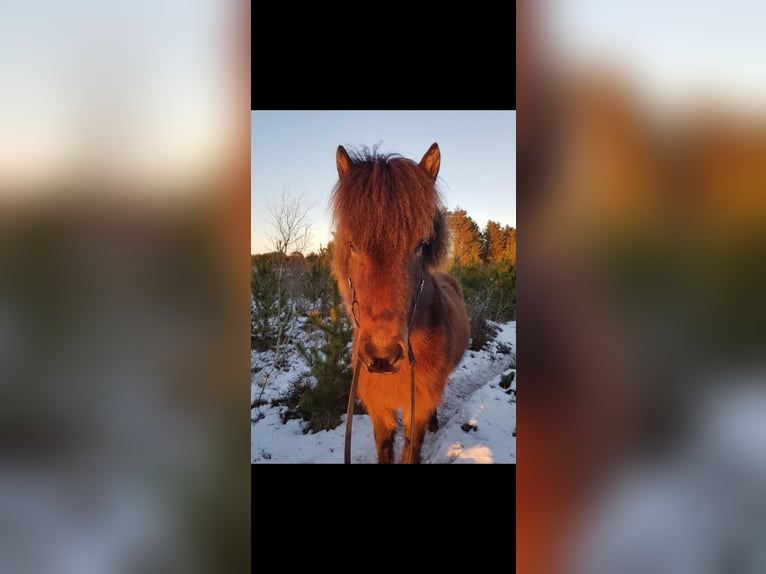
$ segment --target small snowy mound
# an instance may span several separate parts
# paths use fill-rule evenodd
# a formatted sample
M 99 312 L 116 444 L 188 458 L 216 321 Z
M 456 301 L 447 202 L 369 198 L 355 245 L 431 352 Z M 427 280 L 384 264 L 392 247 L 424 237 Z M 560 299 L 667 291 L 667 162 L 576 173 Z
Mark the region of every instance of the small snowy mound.
M 429 463 L 503 463 L 516 464 L 516 443 L 515 432 L 516 426 L 515 369 L 510 369 L 503 373 L 499 374 L 488 383 L 473 393 L 467 401 L 439 432 Z

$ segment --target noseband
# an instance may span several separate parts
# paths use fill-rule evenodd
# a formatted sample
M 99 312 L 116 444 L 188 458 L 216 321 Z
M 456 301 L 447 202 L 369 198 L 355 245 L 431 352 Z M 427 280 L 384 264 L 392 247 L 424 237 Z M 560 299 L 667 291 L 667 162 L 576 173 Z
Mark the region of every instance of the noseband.
M 410 340 L 410 329 L 416 310 L 418 300 L 424 285 L 424 266 L 421 258 L 421 271 L 419 284 L 414 296 L 407 324 L 407 348 L 411 374 L 411 410 L 410 443 L 408 462 L 412 462 L 413 458 L 415 406 L 415 377 L 414 373 L 415 359 Z M 350 461 L 351 434 L 353 413 L 356 396 L 356 392 L 361 366 L 361 360 L 358 355 L 354 358 L 356 363 L 352 380 L 347 411 L 344 453 L 344 463 L 349 465 Z M 352 294 L 352 301 L 351 308 L 356 326 L 361 326 L 355 309 L 359 306 L 351 277 L 348 277 L 348 284 Z

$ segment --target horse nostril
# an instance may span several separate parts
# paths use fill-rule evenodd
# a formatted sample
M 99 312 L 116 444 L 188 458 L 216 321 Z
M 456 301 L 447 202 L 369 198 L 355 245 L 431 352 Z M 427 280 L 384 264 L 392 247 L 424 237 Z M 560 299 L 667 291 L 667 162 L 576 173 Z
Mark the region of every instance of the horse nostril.
M 403 356 L 403 347 L 399 342 L 385 348 L 380 348 L 373 345 L 369 340 L 363 347 L 367 360 L 365 361 L 368 371 L 376 373 L 393 373 L 399 370 L 399 364 Z
M 369 371 L 377 373 L 386 373 L 392 371 L 392 365 L 387 360 L 379 358 L 375 358 L 370 365 Z
M 396 345 L 391 363 L 395 364 L 399 362 L 403 356 L 403 348 L 401 344 L 396 344 Z

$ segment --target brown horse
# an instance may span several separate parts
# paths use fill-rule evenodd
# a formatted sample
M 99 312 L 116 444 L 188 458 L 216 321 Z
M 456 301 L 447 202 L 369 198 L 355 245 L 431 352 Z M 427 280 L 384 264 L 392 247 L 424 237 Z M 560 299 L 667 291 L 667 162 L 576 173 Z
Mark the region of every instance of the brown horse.
M 353 317 L 355 326 L 353 352 L 355 367 L 361 362 L 357 395 L 371 417 L 379 463 L 393 463 L 397 411 L 401 411 L 405 439 L 401 462 L 411 461 L 418 464 L 426 427 L 436 422 L 436 412 L 450 373 L 460 361 L 468 344 L 469 324 L 461 288 L 454 278 L 437 270 L 448 258 L 449 232 L 435 182 L 440 166 L 440 150 L 435 142 L 418 163 L 397 155 L 379 155 L 375 153 L 349 153 L 339 145 L 336 156 L 339 179 L 333 191 L 333 217 L 336 229 L 333 267 L 349 317 Z M 412 432 L 411 383 L 412 372 L 414 376 L 414 425 Z M 415 371 L 410 370 L 412 357 Z

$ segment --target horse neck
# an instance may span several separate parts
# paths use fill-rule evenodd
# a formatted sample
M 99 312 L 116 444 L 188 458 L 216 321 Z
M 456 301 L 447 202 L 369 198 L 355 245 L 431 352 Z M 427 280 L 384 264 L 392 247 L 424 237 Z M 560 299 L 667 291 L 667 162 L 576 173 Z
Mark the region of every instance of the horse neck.
M 423 271 L 423 287 L 417 301 L 417 307 L 410 328 L 413 332 L 424 328 L 428 325 L 426 318 L 433 316 L 436 312 L 436 317 L 442 306 L 441 295 L 434 273 L 425 268 Z

